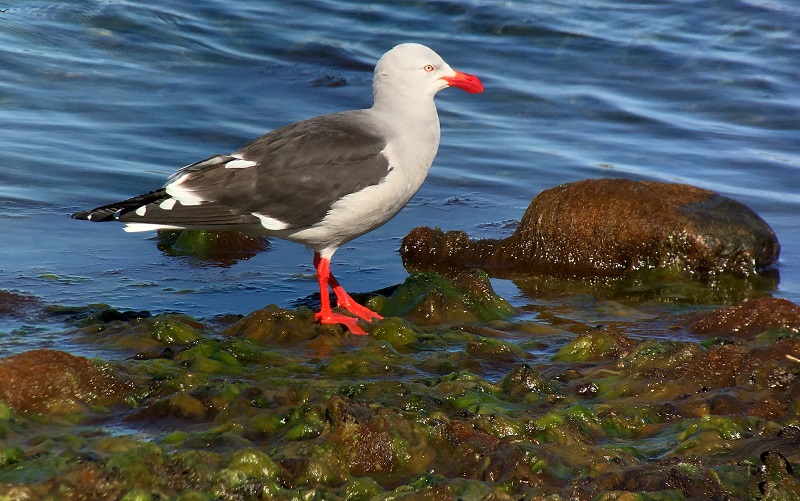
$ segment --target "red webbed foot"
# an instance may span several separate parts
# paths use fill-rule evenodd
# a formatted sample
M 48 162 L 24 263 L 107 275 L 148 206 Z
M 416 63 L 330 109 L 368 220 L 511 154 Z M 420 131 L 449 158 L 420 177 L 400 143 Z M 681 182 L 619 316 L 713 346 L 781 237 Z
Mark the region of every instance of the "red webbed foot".
M 330 259 L 321 257 L 319 253 L 314 254 L 314 263 L 317 273 L 320 289 L 321 310 L 315 316 L 315 320 L 323 324 L 339 323 L 345 325 L 353 334 L 362 335 L 368 334 L 357 324 L 360 319 L 368 322 L 384 319 L 381 315 L 358 303 L 344 290 L 330 271 Z M 331 308 L 328 287 L 331 286 L 337 299 L 337 306 L 346 310 L 357 317 L 353 317 L 332 312 Z
M 345 300 L 337 295 L 337 305 L 342 308 L 343 308 L 365 321 L 370 322 L 374 320 L 382 320 L 383 318 L 381 315 L 362 305 L 353 300 L 348 294 Z
M 358 325 L 359 318 L 349 316 L 334 312 L 324 313 L 321 311 L 315 314 L 315 320 L 321 324 L 343 324 L 353 335 L 366 335 L 369 334 Z

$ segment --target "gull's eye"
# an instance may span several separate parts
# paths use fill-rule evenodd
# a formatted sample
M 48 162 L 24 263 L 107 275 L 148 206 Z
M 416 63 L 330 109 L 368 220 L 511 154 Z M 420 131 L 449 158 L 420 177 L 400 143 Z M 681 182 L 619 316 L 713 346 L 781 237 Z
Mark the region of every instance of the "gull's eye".
M 423 69 L 426 73 L 430 73 L 434 71 L 435 69 L 434 65 L 428 64 L 424 66 L 423 65 Z

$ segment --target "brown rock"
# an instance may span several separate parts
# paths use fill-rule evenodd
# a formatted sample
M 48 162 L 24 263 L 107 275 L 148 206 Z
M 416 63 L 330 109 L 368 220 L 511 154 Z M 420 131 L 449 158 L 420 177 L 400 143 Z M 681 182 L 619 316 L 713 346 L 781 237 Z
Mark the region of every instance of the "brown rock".
M 474 428 L 468 424 L 457 421 L 451 421 L 444 425 L 444 433 L 453 450 L 448 460 L 437 462 L 437 472 L 445 475 L 531 488 L 543 485 L 564 485 L 565 480 L 550 473 L 563 466 L 564 457 L 555 454 L 551 445 L 540 445 L 534 441 L 521 440 L 515 436 L 498 438 Z M 533 462 L 540 466 L 546 465 L 540 471 L 532 468 Z
M 732 336 L 750 338 L 768 330 L 783 328 L 796 332 L 800 329 L 800 306 L 785 299 L 766 297 L 751 300 L 739 305 L 720 308 L 710 313 L 692 325 L 691 329 L 697 334 L 712 337 L 727 337 Z
M 753 366 L 763 369 L 766 361 L 777 361 L 790 362 L 790 365 L 796 368 L 797 360 L 800 359 L 800 338 L 794 337 L 787 337 L 779 339 L 775 342 L 753 350 L 752 360 Z
M 574 276 L 600 276 L 619 275 L 639 269 L 677 265 L 693 273 L 731 272 L 738 275 L 747 276 L 774 263 L 779 255 L 779 244 L 773 231 L 761 218 L 744 205 L 710 191 L 687 185 L 655 182 L 640 182 L 621 179 L 598 179 L 566 184 L 544 191 L 533 200 L 513 235 L 503 240 L 472 240 L 462 231 L 445 232 L 425 227 L 416 228 L 405 237 L 400 248 L 405 267 L 414 270 L 452 270 L 474 267 L 482 268 L 496 275 L 519 273 L 552 274 Z
M 723 393 L 709 398 L 710 413 L 717 415 L 734 415 L 739 414 L 745 411 L 746 407 L 745 403 L 740 399 L 728 393 Z
M 750 352 L 744 347 L 731 345 L 715 345 L 700 353 L 678 370 L 679 377 L 689 385 L 695 385 L 699 388 L 716 389 L 736 386 L 736 379 L 742 372 Z
M 332 424 L 330 432 L 320 437 L 327 444 L 338 447 L 340 451 L 339 457 L 350 474 L 358 476 L 405 471 L 415 474 L 419 474 L 430 469 L 436 458 L 436 452 L 426 443 L 426 437 L 420 435 L 415 431 L 410 422 L 394 409 L 364 405 L 335 395 L 329 400 L 326 413 Z
M 787 405 L 773 398 L 768 397 L 756 402 L 750 410 L 749 415 L 768 420 L 778 420 L 784 417 L 787 413 Z
M 751 391 L 756 389 L 786 393 L 792 395 L 796 393 L 798 382 L 795 363 L 786 356 L 800 357 L 800 339 L 782 339 L 766 346 L 754 348 L 739 344 L 717 344 L 700 351 L 690 358 L 672 367 L 664 373 L 664 377 L 670 380 L 680 380 L 689 389 L 708 391 L 726 388 L 747 387 Z M 720 412 L 713 410 L 715 414 Z
M 705 465 L 698 459 L 683 459 L 672 457 L 655 462 L 639 467 L 631 468 L 624 471 L 617 471 L 602 475 L 596 480 L 602 489 L 610 491 L 619 490 L 619 491 L 640 492 L 677 491 L 688 499 L 727 499 L 726 491 L 718 476 L 711 467 Z M 690 463 L 693 468 L 686 468 Z
M 109 404 L 130 389 L 128 385 L 109 372 L 100 368 L 87 359 L 56 350 L 38 349 L 0 359 L 0 398 L 18 412 L 30 411 L 53 414 L 79 412 L 84 404 L 91 403 Z
M 293 311 L 282 309 L 274 305 L 270 305 L 264 308 L 254 311 L 223 331 L 226 336 L 237 337 L 264 344 L 305 340 L 311 339 L 318 335 L 320 327 L 313 322 L 313 311 L 306 309 L 300 309 Z M 339 329 L 335 326 L 322 326 L 332 329 Z

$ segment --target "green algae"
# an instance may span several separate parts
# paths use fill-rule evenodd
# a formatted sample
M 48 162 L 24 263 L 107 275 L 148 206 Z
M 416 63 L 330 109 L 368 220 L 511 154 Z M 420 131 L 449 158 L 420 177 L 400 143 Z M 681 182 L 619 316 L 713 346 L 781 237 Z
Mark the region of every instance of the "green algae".
M 161 343 L 169 345 L 178 344 L 186 344 L 196 340 L 200 339 L 201 335 L 194 327 L 170 317 L 161 317 L 155 321 L 152 327 L 152 339 Z
M 356 477 L 345 482 L 337 492 L 338 496 L 344 499 L 355 501 L 368 501 L 375 498 L 385 491 L 376 480 L 370 477 Z
M 625 336 L 618 333 L 603 329 L 594 331 L 581 336 L 569 343 L 558 351 L 553 358 L 558 361 L 567 362 L 576 362 L 591 361 L 615 358 L 624 350 L 633 344 Z
M 256 449 L 250 448 L 238 451 L 231 456 L 226 466 L 227 469 L 231 470 L 238 471 L 250 478 L 257 479 L 263 481 L 277 481 L 281 474 L 281 468 L 266 454 Z
M 396 350 L 405 350 L 410 348 L 418 341 L 419 336 L 413 325 L 398 317 L 389 317 L 376 324 L 370 335 L 375 339 L 387 342 Z
M 488 275 L 481 271 L 464 272 L 452 281 L 434 273 L 414 273 L 387 298 L 376 297 L 370 304 L 385 316 L 411 317 L 417 325 L 500 320 L 510 317 L 515 311 L 512 305 L 492 292 Z
M 548 499 L 790 499 L 796 494 L 800 412 L 800 365 L 784 356 L 800 348 L 796 333 L 784 330 L 730 343 L 664 336 L 660 307 L 608 305 L 601 314 L 618 318 L 599 328 L 574 314 L 567 324 L 556 315 L 529 321 L 491 313 L 482 321 L 466 288 L 441 277 L 414 276 L 390 298 L 374 298 L 369 302 L 387 317 L 371 326 L 371 336 L 351 336 L 339 327 L 317 326 L 309 309 L 287 310 L 270 306 L 220 329 L 183 315 L 128 313 L 102 307 L 58 311 L 68 334 L 82 344 L 107 350 L 109 361 L 100 363 L 102 370 L 131 382 L 128 391 L 117 399 L 87 408 L 69 420 L 19 412 L 0 401 L 0 497 L 111 499 Z M 569 300 L 569 306 L 595 303 L 583 296 Z M 420 311 L 440 312 L 418 323 Z M 652 322 L 653 336 L 640 323 Z
M 786 459 L 780 453 L 772 452 L 765 452 L 761 457 L 764 467 L 764 480 L 759 486 L 760 490 L 763 494 L 763 501 L 785 501 L 796 499 L 800 499 L 800 482 L 795 476 L 791 474 L 792 468 Z
M 20 462 L 23 458 L 23 450 L 18 447 L 10 447 L 6 448 L 0 449 L 0 468 L 15 464 Z

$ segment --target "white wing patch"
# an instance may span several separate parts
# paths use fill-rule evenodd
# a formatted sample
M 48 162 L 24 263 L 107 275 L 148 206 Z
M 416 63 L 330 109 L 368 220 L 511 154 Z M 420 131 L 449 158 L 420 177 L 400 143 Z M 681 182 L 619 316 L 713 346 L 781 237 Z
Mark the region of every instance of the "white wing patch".
M 260 220 L 263 227 L 268 230 L 274 231 L 283 230 L 288 228 L 288 224 L 275 218 L 255 212 L 251 213 Z
M 193 173 L 189 172 L 182 175 L 173 181 L 168 183 L 165 187 L 166 192 L 173 198 L 185 206 L 199 205 L 207 200 L 200 197 L 193 191 L 187 189 L 181 186 L 184 182 Z
M 126 223 L 126 225 L 123 229 L 127 232 L 140 232 L 156 230 L 163 229 L 184 229 L 180 226 L 158 224 L 150 223 Z
M 236 159 L 225 163 L 225 169 L 240 169 L 252 167 L 257 165 L 257 162 L 243 159 Z
M 144 206 L 141 206 L 135 210 L 135 214 L 141 217 L 145 216 L 147 210 L 147 206 L 146 205 L 142 205 Z
M 216 155 L 200 162 L 195 163 L 188 166 L 196 170 L 209 166 L 213 165 L 217 165 L 226 159 L 228 157 L 225 155 Z
M 175 198 L 169 198 L 162 201 L 159 205 L 159 207 L 164 210 L 171 210 L 176 205 L 177 201 Z

